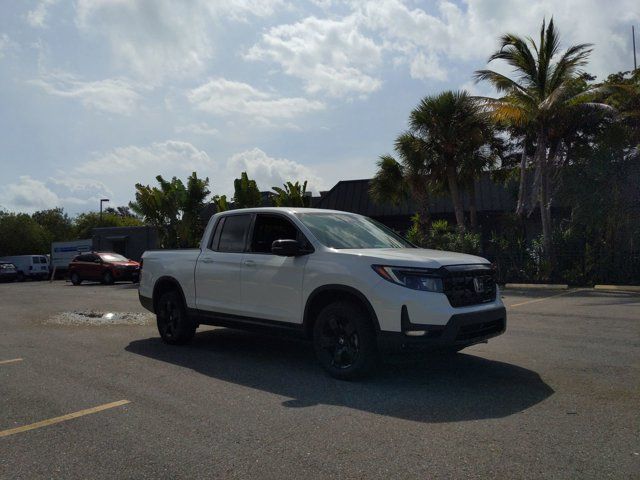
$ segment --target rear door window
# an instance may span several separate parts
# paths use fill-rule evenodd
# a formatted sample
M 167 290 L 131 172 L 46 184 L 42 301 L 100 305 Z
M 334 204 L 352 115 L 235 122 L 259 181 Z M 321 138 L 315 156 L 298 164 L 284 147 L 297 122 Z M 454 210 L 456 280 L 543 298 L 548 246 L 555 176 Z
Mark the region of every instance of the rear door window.
M 251 219 L 251 215 L 247 214 L 243 214 L 241 215 L 232 215 L 225 217 L 224 222 L 221 227 L 219 242 L 216 250 L 222 252 L 232 252 L 239 253 L 244 251 L 246 242 L 247 232 L 248 232 Z

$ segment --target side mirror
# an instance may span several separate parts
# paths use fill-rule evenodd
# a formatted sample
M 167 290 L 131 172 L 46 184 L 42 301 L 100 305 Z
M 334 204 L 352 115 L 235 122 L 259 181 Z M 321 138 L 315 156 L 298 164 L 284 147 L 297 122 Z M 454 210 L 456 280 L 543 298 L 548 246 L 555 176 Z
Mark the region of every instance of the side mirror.
M 276 255 L 289 257 L 293 256 L 297 256 L 302 253 L 300 245 L 297 240 L 293 239 L 279 239 L 272 242 L 271 248 L 271 252 Z

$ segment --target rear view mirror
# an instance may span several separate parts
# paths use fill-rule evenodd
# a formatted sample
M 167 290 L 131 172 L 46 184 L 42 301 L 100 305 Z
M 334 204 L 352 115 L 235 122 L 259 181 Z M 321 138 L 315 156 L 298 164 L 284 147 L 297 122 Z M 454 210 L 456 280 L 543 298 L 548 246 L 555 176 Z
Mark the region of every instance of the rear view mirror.
M 289 257 L 301 255 L 302 253 L 300 245 L 297 240 L 293 239 L 281 239 L 273 241 L 271 248 L 271 252 L 276 255 Z

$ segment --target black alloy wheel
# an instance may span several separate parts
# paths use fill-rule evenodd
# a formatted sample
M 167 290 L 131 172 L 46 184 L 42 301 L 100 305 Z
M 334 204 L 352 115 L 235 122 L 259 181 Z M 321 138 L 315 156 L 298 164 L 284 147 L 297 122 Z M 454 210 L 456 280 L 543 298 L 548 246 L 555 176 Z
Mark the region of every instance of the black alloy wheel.
M 161 337 L 164 342 L 170 344 L 183 344 L 187 343 L 193 338 L 196 328 L 196 324 L 191 320 L 187 314 L 181 297 L 179 293 L 174 291 L 163 293 L 158 302 L 157 309 L 157 326 Z
M 353 321 L 349 319 L 333 314 L 327 321 L 323 322 L 319 341 L 322 349 L 322 354 L 327 362 L 334 368 L 339 369 L 346 369 L 352 366 L 357 360 L 360 351 L 358 334 Z
M 320 312 L 314 325 L 314 346 L 319 362 L 328 373 L 336 378 L 344 380 L 351 380 L 364 376 L 371 371 L 377 359 L 377 353 L 375 332 L 370 318 L 359 305 L 346 301 L 340 301 L 328 305 Z

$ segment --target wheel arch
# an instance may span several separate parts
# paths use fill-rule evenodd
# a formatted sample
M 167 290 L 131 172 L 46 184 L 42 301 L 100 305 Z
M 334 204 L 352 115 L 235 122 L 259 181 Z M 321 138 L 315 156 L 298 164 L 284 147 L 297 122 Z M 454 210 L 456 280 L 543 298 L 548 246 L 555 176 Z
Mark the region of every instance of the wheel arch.
M 152 299 L 153 311 L 156 312 L 157 310 L 157 303 L 161 295 L 169 291 L 178 291 L 181 297 L 184 307 L 187 308 L 187 304 L 185 295 L 181 286 L 177 279 L 173 277 L 169 276 L 162 276 L 156 280 L 154 286 L 152 295 Z
M 303 316 L 303 325 L 305 333 L 311 339 L 313 335 L 313 329 L 314 323 L 321 309 L 328 304 L 337 300 L 348 300 L 353 301 L 359 305 L 369 314 L 370 318 L 373 323 L 376 333 L 380 332 L 380 325 L 374 308 L 364 294 L 355 288 L 350 286 L 339 284 L 328 284 L 316 288 L 307 298 L 305 305 Z

